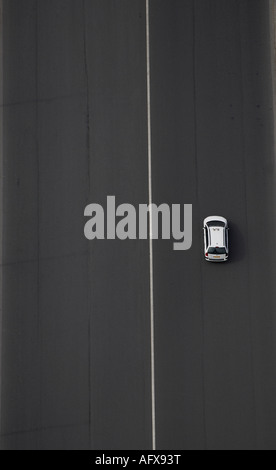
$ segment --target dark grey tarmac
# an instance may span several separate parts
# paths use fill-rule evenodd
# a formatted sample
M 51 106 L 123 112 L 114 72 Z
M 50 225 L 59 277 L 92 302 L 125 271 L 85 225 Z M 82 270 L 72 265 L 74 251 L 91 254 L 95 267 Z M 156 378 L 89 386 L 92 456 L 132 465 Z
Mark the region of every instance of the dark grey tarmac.
M 148 157 L 146 67 L 146 31 L 145 0 L 3 0 L 3 215 L 2 304 L 1 449 L 152 449 L 150 336 L 149 241 L 87 241 L 83 235 L 85 205 L 94 202 L 105 205 L 107 195 L 115 195 L 118 204 L 126 202 L 136 205 L 148 202 Z M 187 252 L 174 252 L 172 241 L 153 241 L 154 265 L 156 425 L 157 449 L 179 450 L 235 450 L 276 449 L 276 425 L 275 220 L 275 170 L 273 108 L 268 0 L 150 0 L 150 25 L 153 201 L 159 203 L 193 204 L 193 247 Z M 215 214 L 229 218 L 231 259 L 223 266 L 206 263 L 203 256 L 202 219 Z

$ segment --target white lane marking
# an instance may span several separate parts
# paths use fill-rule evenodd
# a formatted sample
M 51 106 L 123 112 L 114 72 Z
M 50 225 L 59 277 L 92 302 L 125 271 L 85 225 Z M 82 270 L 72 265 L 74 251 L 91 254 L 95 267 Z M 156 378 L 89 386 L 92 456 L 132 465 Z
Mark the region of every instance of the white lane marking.
M 151 334 L 151 386 L 152 428 L 152 446 L 153 450 L 156 450 L 156 415 L 155 392 L 155 349 L 154 314 L 154 294 L 153 271 L 153 242 L 152 238 L 153 230 L 153 220 L 152 211 L 150 208 L 149 215 L 149 246 L 150 268 L 150 312 Z M 151 81 L 150 58 L 150 32 L 149 9 L 149 0 L 146 0 L 146 35 L 147 57 L 147 113 L 148 135 L 148 181 L 149 205 L 153 204 L 152 203 L 152 151 L 151 128 Z

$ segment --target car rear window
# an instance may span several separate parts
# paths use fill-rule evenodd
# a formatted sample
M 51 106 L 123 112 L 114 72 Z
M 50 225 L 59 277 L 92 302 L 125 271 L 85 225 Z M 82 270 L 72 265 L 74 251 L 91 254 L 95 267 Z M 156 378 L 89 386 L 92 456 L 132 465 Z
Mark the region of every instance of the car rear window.
M 208 253 L 211 254 L 217 254 L 219 255 L 226 254 L 226 250 L 223 246 L 222 248 L 220 247 L 211 247 L 208 249 Z

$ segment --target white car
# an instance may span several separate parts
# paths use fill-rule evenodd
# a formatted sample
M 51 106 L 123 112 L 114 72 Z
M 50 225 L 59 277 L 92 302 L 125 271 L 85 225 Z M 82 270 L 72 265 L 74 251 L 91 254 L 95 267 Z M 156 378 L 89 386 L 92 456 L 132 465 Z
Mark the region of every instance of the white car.
M 204 253 L 206 261 L 217 262 L 224 262 L 228 260 L 229 254 L 229 250 L 228 233 L 229 229 L 227 220 L 223 217 L 217 216 L 211 216 L 204 220 Z

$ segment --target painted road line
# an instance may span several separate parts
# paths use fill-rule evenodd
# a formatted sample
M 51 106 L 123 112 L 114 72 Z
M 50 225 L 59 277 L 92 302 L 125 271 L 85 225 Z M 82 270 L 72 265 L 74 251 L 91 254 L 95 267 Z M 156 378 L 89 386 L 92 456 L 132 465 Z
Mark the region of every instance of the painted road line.
M 147 112 L 148 146 L 148 190 L 150 210 L 149 213 L 149 249 L 150 281 L 150 313 L 151 335 L 151 406 L 152 414 L 151 418 L 152 422 L 152 446 L 153 450 L 156 450 L 156 416 L 155 393 L 155 347 L 154 314 L 154 290 L 153 267 L 153 242 L 152 238 L 153 230 L 153 221 L 151 205 L 153 201 L 152 198 L 152 151 L 151 128 L 151 88 L 150 53 L 150 32 L 149 9 L 149 0 L 146 0 L 146 38 L 147 60 Z

